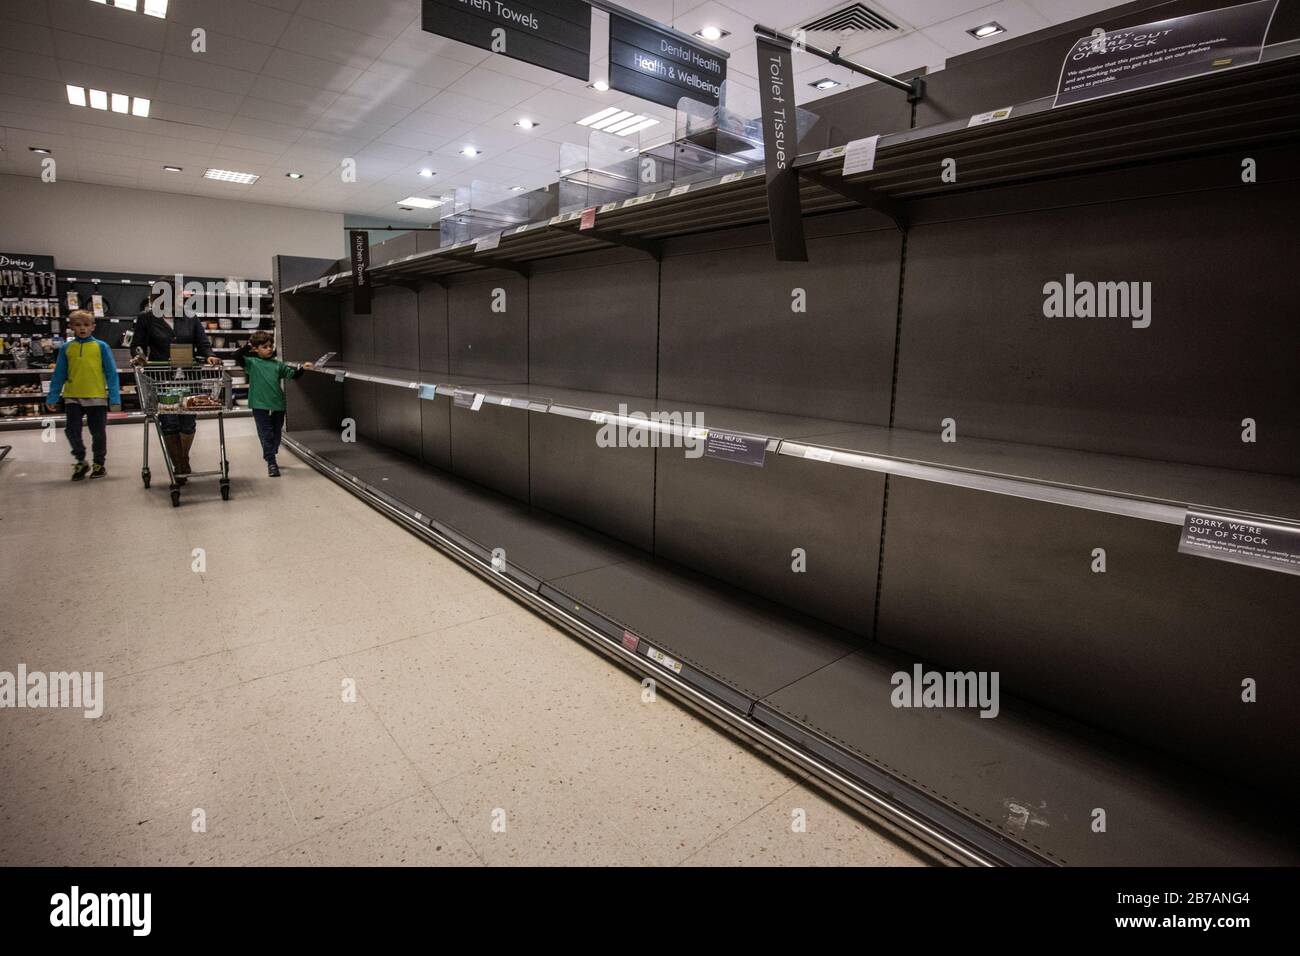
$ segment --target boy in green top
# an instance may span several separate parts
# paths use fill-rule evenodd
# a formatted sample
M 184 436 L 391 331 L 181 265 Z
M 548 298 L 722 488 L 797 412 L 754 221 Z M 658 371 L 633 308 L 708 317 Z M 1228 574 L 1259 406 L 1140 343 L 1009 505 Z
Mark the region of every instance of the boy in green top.
M 281 381 L 285 379 L 301 377 L 303 370 L 313 367 L 311 362 L 296 367 L 274 359 L 274 339 L 270 332 L 258 331 L 251 334 L 248 348 L 240 355 L 250 384 L 248 402 L 254 418 L 269 477 L 280 477 L 276 456 L 280 446 L 286 405 Z

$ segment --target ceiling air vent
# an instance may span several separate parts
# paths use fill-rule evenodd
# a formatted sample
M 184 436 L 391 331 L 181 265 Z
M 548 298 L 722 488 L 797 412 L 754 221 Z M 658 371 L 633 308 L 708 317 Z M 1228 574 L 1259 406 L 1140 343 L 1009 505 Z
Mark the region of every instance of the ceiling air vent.
M 843 35 L 860 31 L 894 31 L 899 29 L 898 25 L 861 3 L 853 3 L 818 18 L 804 25 L 800 29 L 809 32 L 829 32 Z

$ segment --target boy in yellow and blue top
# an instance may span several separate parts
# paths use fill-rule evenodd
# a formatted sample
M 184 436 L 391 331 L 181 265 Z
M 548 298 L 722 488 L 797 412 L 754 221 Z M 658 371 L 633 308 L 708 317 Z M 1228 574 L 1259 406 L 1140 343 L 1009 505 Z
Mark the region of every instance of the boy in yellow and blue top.
M 276 456 L 280 446 L 286 406 L 282 384 L 282 380 L 300 377 L 304 370 L 313 367 L 310 362 L 295 366 L 274 359 L 274 339 L 271 333 L 257 330 L 250 337 L 248 347 L 237 356 L 246 371 L 249 385 L 248 402 L 254 418 L 269 477 L 280 477 Z
M 107 415 L 110 409 L 117 411 L 121 408 L 120 385 L 115 359 L 107 343 L 94 337 L 94 316 L 80 309 L 69 314 L 68 325 L 73 337 L 59 351 L 46 402 L 52 412 L 62 400 L 66 411 L 66 433 L 75 462 L 71 480 L 80 481 L 88 475 L 93 479 L 105 477 L 106 433 Z M 93 467 L 86 465 L 82 430 L 83 420 L 88 423 L 92 441 Z

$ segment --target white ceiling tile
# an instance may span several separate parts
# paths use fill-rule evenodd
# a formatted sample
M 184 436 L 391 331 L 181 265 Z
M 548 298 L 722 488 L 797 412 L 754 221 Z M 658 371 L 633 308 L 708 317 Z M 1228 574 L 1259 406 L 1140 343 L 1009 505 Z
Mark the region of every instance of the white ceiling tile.
M 257 73 L 262 69 L 274 48 L 265 44 L 208 30 L 203 51 L 195 53 L 189 28 L 174 23 L 169 25 L 165 50 L 170 54 L 185 59 L 196 59 L 222 66 Z
M 418 23 L 420 18 L 419 4 L 400 2 L 396 3 L 370 2 L 359 3 L 354 0 L 302 0 L 297 10 L 298 14 L 353 31 L 390 39 L 395 38 L 413 23 Z
M 367 123 L 358 118 L 335 115 L 324 115 L 312 126 L 311 131 L 340 137 L 346 137 L 349 141 L 362 145 L 368 144 L 382 135 L 390 128 L 391 124 L 373 124 Z
M 414 82 L 407 78 L 386 74 L 366 71 L 345 91 L 350 95 L 365 101 L 408 110 L 419 109 L 441 90 Z
M 247 94 L 256 78 L 255 74 L 228 68 L 202 61 L 196 58 L 181 58 L 169 54 L 164 56 L 159 76 L 160 79 L 177 81 L 193 85 L 210 87 L 219 91 L 238 94 Z
M 476 122 L 480 121 L 485 116 L 494 116 L 502 112 L 500 107 L 488 102 L 448 91 L 439 94 L 422 107 L 418 112 L 450 117 L 448 118 Z
M 59 72 L 59 62 L 51 56 L 39 56 L 34 53 L 24 53 L 15 49 L 6 49 L 0 56 L 0 73 L 11 73 L 20 77 L 32 77 L 54 82 L 58 85 L 62 82 L 62 76 Z
M 1033 7 L 1051 23 L 1063 23 L 1082 17 L 1089 17 L 1099 12 L 1112 8 L 1118 5 L 1112 0 L 1028 0 L 1029 4 Z
M 449 92 L 496 104 L 502 107 L 512 106 L 543 91 L 544 87 L 479 66 L 475 68 L 447 88 Z
M 325 105 L 319 107 L 295 106 L 261 99 L 250 95 L 242 99 L 237 108 L 237 116 L 279 125 L 288 125 L 297 128 L 309 128 L 324 111 Z
M 337 97 L 336 93 L 265 75 L 261 75 L 255 78 L 248 92 L 249 97 L 280 104 L 323 112 Z
M 46 101 L 46 103 L 66 103 L 66 88 L 58 82 L 29 76 L 0 72 L 0 94 L 19 97 L 35 101 Z
M 54 56 L 56 52 L 53 37 L 53 32 L 49 27 L 10 19 L 3 19 L 4 29 L 0 31 L 0 47 L 11 50 L 21 50 L 33 55 Z
M 147 49 L 157 52 L 162 51 L 166 30 L 166 22 L 157 18 L 142 16 L 104 4 L 92 5 L 82 0 L 50 0 L 49 8 L 52 25 L 58 29 L 81 34 L 94 38 Z
M 264 121 L 241 114 L 234 117 L 228 128 L 229 133 L 254 136 L 278 142 L 283 146 L 287 146 L 297 141 L 305 131 L 306 127 L 299 127 Z
M 154 77 L 158 75 L 162 55 L 155 51 L 61 30 L 54 30 L 54 39 L 57 56 L 62 60 L 99 66 L 118 71 Z M 124 15 L 126 11 L 110 11 Z
M 264 66 L 262 74 L 325 90 L 343 92 L 361 76 L 362 70 L 330 60 L 278 48 Z
M 364 71 L 388 46 L 387 40 L 350 31 L 298 14 L 293 18 L 278 45 L 282 48 L 343 64 Z
M 252 0 L 255 4 L 268 6 L 284 12 L 291 13 L 295 12 L 300 4 L 301 0 Z
M 220 141 L 220 145 L 255 151 L 278 157 L 293 144 L 280 139 L 272 139 L 241 133 L 227 131 Z
M 154 134 L 175 139 L 191 140 L 197 143 L 214 144 L 218 142 L 224 134 L 224 130 L 172 122 L 167 120 L 150 118 L 146 123 L 150 132 Z
M 444 88 L 454 82 L 470 70 L 476 64 L 446 54 L 432 45 L 422 43 L 404 43 L 399 41 L 392 44 L 369 67 L 369 72 L 403 81 L 408 79 L 422 85 L 437 88 Z
M 189 125 L 220 130 L 225 130 L 233 118 L 233 114 L 163 102 L 158 102 L 151 106 L 151 118 Z
M 1003 40 L 1029 33 L 1048 25 L 1047 19 L 1023 0 L 1003 0 L 1001 2 L 979 8 L 956 18 L 933 25 L 921 31 L 922 35 L 953 54 L 988 48 Z M 1006 28 L 1007 32 L 990 39 L 981 41 L 968 34 L 966 30 L 990 21 L 996 21 Z
M 12 19 L 24 22 L 46 25 L 50 23 L 47 0 L 4 0 L 0 7 L 0 15 L 7 19 Z
M 233 114 L 240 106 L 244 98 L 237 94 L 223 92 L 168 80 L 157 81 L 152 98 L 156 102 L 166 102 L 178 105 L 209 109 Z
M 411 113 L 409 109 L 386 106 L 381 104 L 368 102 L 364 99 L 350 94 L 341 94 L 325 112 L 321 119 L 325 121 L 375 125 L 383 126 L 385 129 L 406 118 Z M 319 121 L 315 127 L 324 128 Z
M 987 0 L 887 0 L 887 2 L 877 5 L 881 13 L 895 22 L 918 29 L 961 16 L 987 5 Z M 1072 4 L 1080 0 L 1067 0 Z
M 64 83 L 152 98 L 156 90 L 157 80 L 154 78 L 92 65 L 60 60 L 59 65 Z
M 291 18 L 288 12 L 243 0 L 169 0 L 167 20 L 190 28 L 201 27 L 210 31 L 273 45 L 284 35 L 289 26 Z

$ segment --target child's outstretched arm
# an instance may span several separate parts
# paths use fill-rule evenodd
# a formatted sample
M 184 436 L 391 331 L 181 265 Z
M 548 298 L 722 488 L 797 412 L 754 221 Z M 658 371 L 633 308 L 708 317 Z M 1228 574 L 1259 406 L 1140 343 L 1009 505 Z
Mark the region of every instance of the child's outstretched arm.
M 120 379 L 115 360 L 110 347 L 104 342 L 100 342 L 101 356 L 103 371 L 108 391 L 108 401 L 112 410 L 121 410 Z
M 47 407 L 53 409 L 61 400 L 61 393 L 66 381 L 67 373 L 67 367 L 66 350 L 68 346 L 66 342 L 60 349 L 53 374 L 50 381 L 50 388 L 46 400 Z

